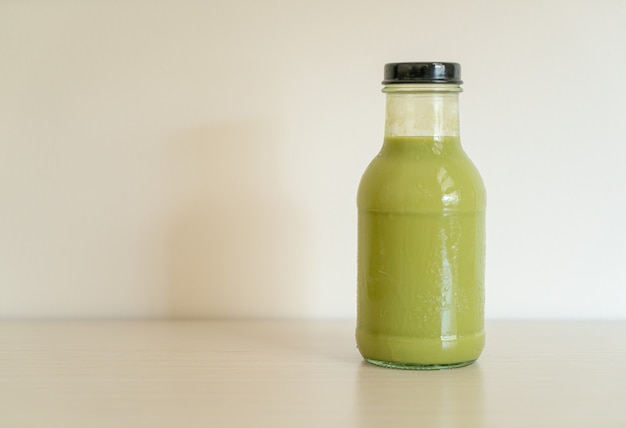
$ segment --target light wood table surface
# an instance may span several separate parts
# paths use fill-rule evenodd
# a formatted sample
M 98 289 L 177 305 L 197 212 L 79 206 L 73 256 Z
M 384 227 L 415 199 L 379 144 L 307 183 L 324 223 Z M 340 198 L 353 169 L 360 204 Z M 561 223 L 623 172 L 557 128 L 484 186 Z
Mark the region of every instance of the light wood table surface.
M 108 427 L 466 427 L 547 427 L 626 428 L 626 322 L 488 322 L 488 344 L 480 360 L 472 366 L 453 370 L 426 372 L 402 371 L 375 367 L 363 362 L 355 346 L 353 321 L 166 321 L 58 322 L 0 321 L 0 428 Z

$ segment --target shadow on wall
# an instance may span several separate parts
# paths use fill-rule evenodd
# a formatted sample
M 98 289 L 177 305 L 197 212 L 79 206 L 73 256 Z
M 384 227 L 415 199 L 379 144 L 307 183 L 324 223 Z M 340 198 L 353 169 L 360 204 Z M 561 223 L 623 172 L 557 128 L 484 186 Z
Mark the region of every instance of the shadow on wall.
M 169 314 L 174 318 L 285 317 L 296 317 L 306 313 L 311 291 L 307 280 L 310 267 L 310 251 L 308 247 L 306 218 L 289 199 L 283 186 L 281 142 L 268 126 L 251 123 L 229 123 L 199 129 L 178 140 L 172 161 L 175 165 L 175 196 L 177 203 L 171 237 Z

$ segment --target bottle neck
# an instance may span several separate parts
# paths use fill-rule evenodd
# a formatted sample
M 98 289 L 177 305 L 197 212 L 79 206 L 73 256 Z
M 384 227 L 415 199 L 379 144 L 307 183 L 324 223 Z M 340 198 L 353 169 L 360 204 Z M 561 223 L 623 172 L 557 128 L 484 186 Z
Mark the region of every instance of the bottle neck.
M 386 108 L 385 137 L 459 137 L 459 118 L 458 95 L 462 90 L 459 85 L 451 84 L 396 84 L 394 85 L 386 85 L 383 90 L 386 95 Z

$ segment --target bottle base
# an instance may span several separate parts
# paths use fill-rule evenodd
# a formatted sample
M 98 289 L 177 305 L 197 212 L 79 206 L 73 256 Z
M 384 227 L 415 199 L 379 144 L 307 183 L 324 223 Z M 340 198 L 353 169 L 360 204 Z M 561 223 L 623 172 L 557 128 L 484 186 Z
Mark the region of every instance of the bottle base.
M 422 371 L 451 369 L 464 367 L 472 364 L 477 360 L 473 360 L 461 362 L 446 364 L 411 364 L 382 361 L 371 359 L 366 358 L 365 361 L 373 365 L 382 367 L 387 368 L 403 370 L 416 370 Z
M 453 337 L 437 337 L 403 336 L 369 332 L 364 329 L 357 328 L 356 332 L 357 346 L 364 359 L 372 364 L 385 367 L 409 370 L 435 370 L 460 367 L 468 365 L 477 360 L 481 354 L 485 341 L 484 329 L 471 334 L 458 335 Z

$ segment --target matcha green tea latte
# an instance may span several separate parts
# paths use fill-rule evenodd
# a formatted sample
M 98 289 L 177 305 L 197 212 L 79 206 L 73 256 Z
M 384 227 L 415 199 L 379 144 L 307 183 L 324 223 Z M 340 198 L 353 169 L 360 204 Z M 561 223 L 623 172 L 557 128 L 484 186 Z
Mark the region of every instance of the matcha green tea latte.
M 480 175 L 461 147 L 459 136 L 458 95 L 460 91 L 460 67 L 453 63 L 400 63 L 386 65 L 384 83 L 387 96 L 385 139 L 381 150 L 365 171 L 358 190 L 358 304 L 356 338 L 360 352 L 368 362 L 385 367 L 409 369 L 436 369 L 458 367 L 470 364 L 478 358 L 484 346 L 484 304 L 485 192 Z

